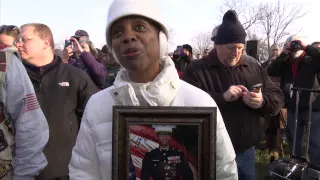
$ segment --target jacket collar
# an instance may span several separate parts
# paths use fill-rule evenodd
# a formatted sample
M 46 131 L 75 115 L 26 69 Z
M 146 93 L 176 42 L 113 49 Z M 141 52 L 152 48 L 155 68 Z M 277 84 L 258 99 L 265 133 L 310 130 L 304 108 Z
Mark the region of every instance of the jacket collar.
M 218 66 L 227 67 L 223 65 L 218 58 L 217 54 L 216 49 L 212 49 L 208 56 L 203 59 L 207 62 L 207 63 L 209 67 L 212 66 Z M 246 56 L 247 55 L 243 54 L 240 59 L 238 65 L 241 66 L 249 66 L 248 62 L 247 64 Z
M 23 63 L 25 67 L 28 72 L 29 76 L 35 79 L 41 80 L 42 76 L 46 74 L 48 72 L 53 68 L 58 65 L 61 61 L 60 57 L 56 56 L 55 56 L 52 62 L 46 65 L 42 66 L 37 66 L 30 64 L 25 61 L 23 61 Z
M 146 83 L 140 86 L 140 92 L 150 106 L 169 106 L 176 95 L 178 90 L 180 87 L 180 80 L 174 64 L 172 60 L 168 56 L 164 56 L 160 61 L 160 65 L 162 69 L 156 78 L 151 82 Z M 117 105 L 139 106 L 140 105 L 139 101 L 136 96 L 136 94 L 130 82 L 130 78 L 126 69 L 122 68 L 118 73 L 114 83 L 113 89 L 111 90 L 111 94 Z

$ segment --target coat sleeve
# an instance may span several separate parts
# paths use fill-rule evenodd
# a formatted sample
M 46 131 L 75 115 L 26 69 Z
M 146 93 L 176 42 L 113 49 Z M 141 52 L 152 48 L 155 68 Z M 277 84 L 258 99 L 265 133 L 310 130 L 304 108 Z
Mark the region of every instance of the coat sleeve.
M 306 53 L 312 57 L 313 61 L 317 62 L 315 63 L 317 67 L 320 67 L 320 60 L 319 62 L 320 56 L 320 49 L 318 48 L 316 48 L 310 45 L 308 45 L 305 51 L 306 51 Z
M 217 130 L 216 135 L 217 133 L 216 150 L 216 179 L 231 180 L 237 180 L 238 178 L 237 165 L 235 159 L 236 155 L 230 138 L 226 128 L 219 109 L 214 101 L 212 99 L 210 107 L 217 107 Z
M 280 112 L 281 109 L 284 105 L 284 96 L 280 88 L 274 83 L 273 83 L 268 75 L 264 70 L 265 69 L 260 68 L 261 70 L 261 74 L 263 74 L 264 80 L 264 84 L 263 82 L 264 87 L 262 89 L 262 93 L 264 101 L 264 104 L 262 108 L 261 107 L 261 112 L 265 115 L 271 114 L 269 115 L 274 115 Z
M 76 77 L 80 79 L 80 83 L 78 91 L 78 100 L 77 111 L 79 118 L 80 120 L 82 116 L 87 103 L 90 97 L 97 92 L 98 92 L 98 88 L 97 87 L 90 78 L 86 72 L 80 69 L 77 69 L 79 73 L 79 77 Z
M 194 64 L 192 62 L 186 69 L 183 76 L 183 80 L 188 83 L 194 86 L 207 92 L 215 101 L 220 107 L 226 105 L 226 102 L 223 96 L 223 93 L 217 93 L 213 94 L 209 92 L 208 91 L 207 85 L 201 82 L 204 82 L 203 77 L 201 78 L 199 74 L 196 70 L 196 68 L 194 68 Z
M 39 106 L 34 90 L 33 86 L 24 67 L 21 62 L 16 56 L 12 55 L 8 62 L 5 87 L 3 87 L 5 105 L 6 111 L 14 123 L 15 133 L 15 150 L 13 180 L 32 179 L 47 165 L 47 161 L 42 151 L 47 143 L 49 136 L 49 128 L 45 117 Z
M 86 66 L 87 69 L 94 83 L 101 89 L 103 89 L 105 85 L 106 69 L 103 64 L 99 63 L 91 53 L 87 52 L 83 52 L 80 54 L 80 58 Z
M 93 138 L 93 131 L 91 126 L 89 122 L 90 122 L 89 114 L 91 110 L 90 107 L 90 100 L 87 105 L 84 113 L 75 146 L 73 148 L 71 160 L 69 166 L 69 172 L 70 180 L 97 180 L 102 179 L 99 164 L 96 148 L 95 142 Z
M 279 57 L 278 57 L 274 60 L 272 62 L 267 68 L 267 72 L 269 76 L 278 77 L 282 75 L 283 71 L 288 64 L 287 65 L 287 61 L 289 57 L 287 54 L 281 53 Z
M 148 153 L 146 153 L 143 160 L 142 161 L 141 176 L 141 180 L 150 180 L 152 164 L 149 162 L 151 162 L 150 158 L 150 154 Z
M 192 85 L 201 89 L 202 89 L 201 85 L 201 81 L 199 75 L 198 75 L 193 67 L 193 64 L 190 64 L 185 70 L 183 76 L 183 80 L 188 83 Z

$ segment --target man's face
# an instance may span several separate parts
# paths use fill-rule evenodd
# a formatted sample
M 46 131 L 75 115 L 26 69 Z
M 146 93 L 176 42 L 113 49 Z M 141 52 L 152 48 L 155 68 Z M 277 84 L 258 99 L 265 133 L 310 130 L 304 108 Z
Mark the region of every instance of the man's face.
M 271 57 L 278 57 L 280 55 L 280 51 L 279 47 L 276 46 L 272 46 L 274 47 L 271 47 Z
M 209 48 L 208 50 L 207 48 L 204 52 L 204 57 L 208 56 L 210 52 Z
M 226 66 L 231 67 L 237 65 L 243 53 L 244 45 L 245 44 L 239 43 L 229 43 L 231 44 L 217 45 L 216 44 L 216 49 L 218 57 L 221 63 L 225 65 Z
M 85 40 L 80 40 L 79 43 L 83 50 L 87 52 L 90 52 L 89 42 Z
M 183 49 L 183 53 L 187 56 L 191 55 L 190 54 L 190 53 L 187 49 Z
M 151 68 L 152 70 L 158 68 L 159 66 L 160 47 L 159 42 L 159 31 L 154 25 L 144 18 L 140 17 L 128 17 L 118 21 L 114 23 L 111 29 L 112 48 L 120 63 L 122 65 L 129 71 L 144 71 Z
M 15 38 L 11 36 L 9 36 L 5 34 L 0 34 L 0 43 L 2 43 L 8 46 L 13 46 L 14 44 Z
M 48 48 L 48 40 L 44 40 L 39 37 L 34 31 L 34 27 L 30 26 L 29 26 L 22 28 L 17 42 L 16 44 L 19 52 L 23 60 L 31 60 L 37 58 L 42 57 L 45 49 Z
M 160 146 L 168 146 L 171 138 L 171 135 L 167 134 L 159 134 L 158 137 L 158 139 Z

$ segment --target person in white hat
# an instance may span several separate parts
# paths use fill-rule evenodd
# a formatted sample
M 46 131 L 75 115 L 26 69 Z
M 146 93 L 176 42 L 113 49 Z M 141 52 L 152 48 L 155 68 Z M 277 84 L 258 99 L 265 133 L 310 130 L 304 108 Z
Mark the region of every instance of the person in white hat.
M 149 180 L 151 176 L 153 180 L 174 179 L 193 180 L 194 176 L 192 171 L 185 156 L 184 152 L 170 147 L 169 144 L 173 129 L 177 126 L 173 125 L 155 125 L 151 127 L 153 127 L 157 135 L 159 146 L 158 148 L 154 149 L 147 153 L 145 155 L 142 162 L 141 175 L 141 180 Z
M 162 20 L 158 9 L 153 0 L 114 0 L 109 8 L 107 21 L 106 34 L 107 46 L 112 52 L 115 58 L 123 67 L 117 75 L 114 85 L 93 95 L 87 105 L 82 120 L 80 129 L 69 166 L 69 171 L 70 179 L 83 180 L 98 179 L 109 180 L 112 178 L 112 110 L 114 105 L 133 106 L 164 106 L 217 107 L 215 101 L 205 92 L 179 79 L 174 63 L 167 54 L 168 35 L 168 31 Z M 235 153 L 228 133 L 219 110 L 217 111 L 217 145 L 216 153 L 217 179 L 237 179 L 237 169 L 235 161 Z

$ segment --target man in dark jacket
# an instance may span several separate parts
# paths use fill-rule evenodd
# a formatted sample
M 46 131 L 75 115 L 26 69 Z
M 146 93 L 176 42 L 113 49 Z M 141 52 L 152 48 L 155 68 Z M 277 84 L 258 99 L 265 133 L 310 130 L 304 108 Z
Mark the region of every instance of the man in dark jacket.
M 223 16 L 223 22 L 220 26 L 215 41 L 215 50 L 211 52 L 204 60 L 194 61 L 185 71 L 184 80 L 205 91 L 211 95 L 217 103 L 222 115 L 229 134 L 235 149 L 239 180 L 255 180 L 255 150 L 254 146 L 263 138 L 264 126 L 264 116 L 268 114 L 274 114 L 278 113 L 283 105 L 283 96 L 280 89 L 272 82 L 262 67 L 255 62 L 248 60 L 247 56 L 243 56 L 243 51 L 245 42 L 246 34 L 244 29 L 237 17 L 236 12 L 230 10 Z M 258 87 L 254 88 L 255 84 Z
M 289 87 L 299 87 L 309 89 L 320 89 L 320 74 L 319 70 L 320 66 L 320 49 L 317 48 L 310 45 L 306 45 L 303 38 L 296 35 L 292 35 L 286 41 L 283 50 L 280 56 L 270 64 L 267 70 L 269 75 L 272 76 L 280 77 L 281 86 L 286 98 L 286 104 L 288 111 L 287 122 L 288 120 L 289 138 L 289 142 L 292 146 L 292 140 L 293 136 L 296 135 L 296 147 L 295 152 L 297 156 L 302 156 L 302 142 L 304 127 L 307 121 L 310 95 L 307 91 L 300 94 L 298 124 L 296 133 L 294 135 L 295 114 L 295 108 L 296 94 L 291 91 Z M 310 160 L 312 164 L 320 167 L 320 115 L 320 98 L 319 94 L 314 94 L 312 101 L 312 116 L 309 153 L 310 153 Z
M 68 165 L 71 158 L 71 154 L 77 135 L 80 124 L 81 117 L 87 102 L 91 95 L 98 91 L 98 90 L 86 72 L 69 64 L 62 63 L 61 59 L 54 55 L 54 45 L 52 33 L 48 26 L 41 24 L 33 23 L 35 24 L 27 24 L 22 26 L 20 36 L 17 45 L 20 54 L 28 74 L 34 87 L 38 101 L 43 112 L 47 119 L 49 127 L 49 140 L 47 145 L 44 149 L 44 153 L 48 161 L 48 166 L 40 173 L 39 180 L 47 179 L 68 180 Z

